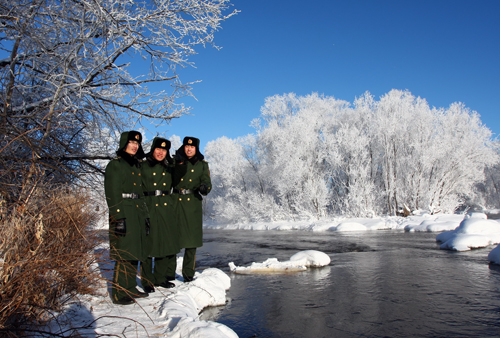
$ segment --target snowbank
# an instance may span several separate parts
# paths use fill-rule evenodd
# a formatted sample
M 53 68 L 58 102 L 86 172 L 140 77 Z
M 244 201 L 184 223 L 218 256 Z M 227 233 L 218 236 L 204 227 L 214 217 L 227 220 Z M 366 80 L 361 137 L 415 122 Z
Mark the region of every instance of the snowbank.
M 294 221 L 262 222 L 235 224 L 224 224 L 213 222 L 205 222 L 204 227 L 214 229 L 245 230 L 301 230 L 321 232 L 322 231 L 340 231 L 344 232 L 355 231 L 394 230 L 402 230 L 410 232 L 417 231 L 424 231 L 428 232 L 433 231 L 442 231 L 455 229 L 464 217 L 463 215 L 431 215 L 427 213 L 421 213 L 423 214 L 406 217 L 391 217 L 391 216 L 375 218 L 337 218 L 322 220 L 317 220 L 313 219 L 309 220 Z
M 499 264 L 500 266 L 500 245 L 499 245 L 493 249 L 488 255 L 488 261 L 495 264 Z
M 200 273 L 196 272 L 194 282 L 184 283 L 178 280 L 174 281 L 177 287 L 170 289 L 157 287 L 154 293 L 150 293 L 149 297 L 137 299 L 135 304 L 129 305 L 116 305 L 112 303 L 108 294 L 107 283 L 103 283 L 101 290 L 101 296 L 81 296 L 83 302 L 69 306 L 63 315 L 68 318 L 72 317 L 71 324 L 72 328 L 81 327 L 76 331 L 83 336 L 132 336 L 137 337 L 160 336 L 176 338 L 186 337 L 221 338 L 233 338 L 238 337 L 233 330 L 219 323 L 198 320 L 198 315 L 205 307 L 224 305 L 226 301 L 226 292 L 230 287 L 230 278 L 223 271 L 213 268 L 209 268 Z M 51 329 L 56 333 L 59 328 L 54 324 Z
M 436 216 L 427 215 L 419 217 L 410 216 L 407 221 L 405 227 L 404 225 L 404 230 L 408 232 L 437 232 L 448 231 L 456 229 L 464 218 L 464 215 L 442 215 Z
M 460 251 L 466 251 L 475 248 L 479 248 L 486 247 L 490 245 L 500 243 L 500 223 L 494 220 L 487 219 L 485 214 L 479 213 L 474 213 L 466 216 L 461 222 L 457 228 L 453 230 L 444 232 L 436 236 L 436 240 L 442 243 L 439 248 Z
M 261 263 L 253 262 L 249 267 L 238 267 L 232 262 L 229 263 L 230 271 L 239 274 L 268 273 L 288 273 L 308 270 L 307 267 L 321 267 L 330 264 L 330 257 L 326 254 L 322 252 L 314 250 L 305 250 L 297 253 L 292 256 L 289 261 L 280 262 L 275 258 L 270 258 Z
M 194 282 L 188 283 L 175 281 L 176 287 L 172 289 L 157 288 L 149 297 L 137 300 L 137 304 L 125 306 L 114 305 L 110 300 L 105 282 L 101 289 L 102 297 L 81 296 L 82 303 L 69 305 L 63 315 L 70 321 L 73 328 L 78 327 L 77 333 L 83 336 L 146 336 L 224 338 L 238 337 L 233 330 L 219 323 L 198 320 L 198 316 L 204 307 L 224 305 L 226 301 L 226 292 L 230 287 L 230 277 L 219 269 L 209 268 L 200 273 L 196 273 Z M 358 219 L 341 218 L 321 221 L 315 220 L 295 222 L 257 223 L 242 225 L 228 225 L 208 223 L 206 228 L 229 229 L 264 230 L 347 231 L 372 231 L 385 229 L 413 232 L 421 231 L 430 232 L 441 232 L 435 239 L 441 243 L 441 248 L 460 251 L 484 247 L 500 243 L 500 221 L 488 219 L 485 214 L 477 213 L 466 215 L 432 215 L 424 213 L 407 217 L 391 217 Z M 270 258 L 261 263 L 253 263 L 247 267 L 238 267 L 232 262 L 228 263 L 233 273 L 243 274 L 260 273 L 286 273 L 307 270 L 308 267 L 325 266 L 330 264 L 330 257 L 322 252 L 313 250 L 299 251 L 287 261 L 280 262 L 275 258 Z M 487 259 L 493 263 L 500 264 L 500 245 L 489 253 Z M 60 328 L 54 326 L 53 332 L 59 332 Z M 177 267 L 182 266 L 181 257 Z

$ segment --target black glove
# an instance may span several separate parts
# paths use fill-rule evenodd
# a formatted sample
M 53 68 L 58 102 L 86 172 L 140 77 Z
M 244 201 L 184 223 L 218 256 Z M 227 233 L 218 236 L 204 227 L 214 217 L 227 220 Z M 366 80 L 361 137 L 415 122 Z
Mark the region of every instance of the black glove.
M 207 195 L 209 191 L 208 186 L 205 184 L 201 184 L 198 190 L 202 195 Z
M 124 218 L 120 219 L 119 219 L 114 222 L 114 232 L 116 236 L 125 236 L 126 232 L 126 219 Z
M 150 219 L 148 218 L 145 219 L 146 231 L 146 235 L 147 237 L 150 233 Z
M 180 151 L 178 149 L 173 157 L 176 162 L 176 163 L 180 163 L 184 162 L 185 158 L 184 157 L 183 151 Z

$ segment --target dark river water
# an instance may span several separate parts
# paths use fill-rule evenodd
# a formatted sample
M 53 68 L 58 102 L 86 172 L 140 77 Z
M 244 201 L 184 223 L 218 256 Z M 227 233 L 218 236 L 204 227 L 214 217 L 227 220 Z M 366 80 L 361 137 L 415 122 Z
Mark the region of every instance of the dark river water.
M 257 337 L 500 337 L 500 266 L 488 265 L 487 256 L 491 248 L 462 252 L 440 250 L 435 240 L 437 233 L 407 233 L 395 231 L 376 231 L 349 233 L 331 232 L 278 231 L 205 230 L 205 245 L 197 253 L 198 268 L 216 267 L 228 273 L 231 278 L 231 287 L 227 292 L 228 303 L 224 306 L 206 309 L 200 319 L 216 321 L 233 329 L 240 338 Z M 262 262 L 268 258 L 276 258 L 281 261 L 287 260 L 296 252 L 310 249 L 324 252 L 331 257 L 331 265 L 292 274 L 239 275 L 229 272 L 228 263 L 232 261 L 238 266 L 247 266 L 254 262 Z

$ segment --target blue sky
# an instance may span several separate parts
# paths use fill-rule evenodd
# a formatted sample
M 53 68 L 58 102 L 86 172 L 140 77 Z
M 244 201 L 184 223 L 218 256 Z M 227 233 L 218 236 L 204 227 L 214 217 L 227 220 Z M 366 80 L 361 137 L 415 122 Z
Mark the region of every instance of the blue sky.
M 207 142 L 223 136 L 234 138 L 255 132 L 249 125 L 259 114 L 266 97 L 293 92 L 298 95 L 305 95 L 315 92 L 351 102 L 367 90 L 377 98 L 394 89 L 409 90 L 412 94 L 426 99 L 430 106 L 447 107 L 452 103 L 459 101 L 480 114 L 483 122 L 497 136 L 500 131 L 500 1 L 424 0 L 415 1 L 353 0 L 336 1 L 326 0 L 234 0 L 234 8 L 242 11 L 222 24 L 222 28 L 215 36 L 215 41 L 222 49 L 198 47 L 198 54 L 191 58 L 197 67 L 178 70 L 179 76 L 184 82 L 202 80 L 192 88 L 197 100 L 186 98 L 185 103 L 193 108 L 192 115 L 183 117 L 156 131 L 168 137 L 174 134 L 183 137 L 187 135 L 200 138 L 203 150 Z

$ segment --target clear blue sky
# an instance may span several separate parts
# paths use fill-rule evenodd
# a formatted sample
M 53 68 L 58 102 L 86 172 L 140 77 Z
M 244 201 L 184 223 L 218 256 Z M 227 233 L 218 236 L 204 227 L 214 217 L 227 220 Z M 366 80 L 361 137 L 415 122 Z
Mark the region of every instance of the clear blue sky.
M 197 68 L 179 70 L 179 76 L 184 82 L 198 80 L 203 82 L 193 85 L 193 92 L 199 101 L 192 99 L 184 101 L 193 108 L 192 115 L 176 120 L 158 132 L 167 137 L 171 135 L 200 137 L 203 150 L 207 142 L 223 136 L 234 138 L 255 132 L 250 126 L 251 121 L 260 116 L 260 108 L 268 96 L 293 92 L 300 96 L 315 92 L 351 102 L 367 90 L 378 98 L 393 89 L 409 90 L 412 94 L 426 99 L 431 107 L 448 107 L 451 103 L 459 101 L 480 114 L 483 122 L 496 135 L 500 135 L 500 0 L 420 0 L 416 1 L 352 0 L 337 1 L 331 0 L 234 0 L 234 8 L 242 11 L 222 24 L 222 28 L 214 37 L 221 50 L 210 47 L 197 49 L 199 54 L 192 58 Z

